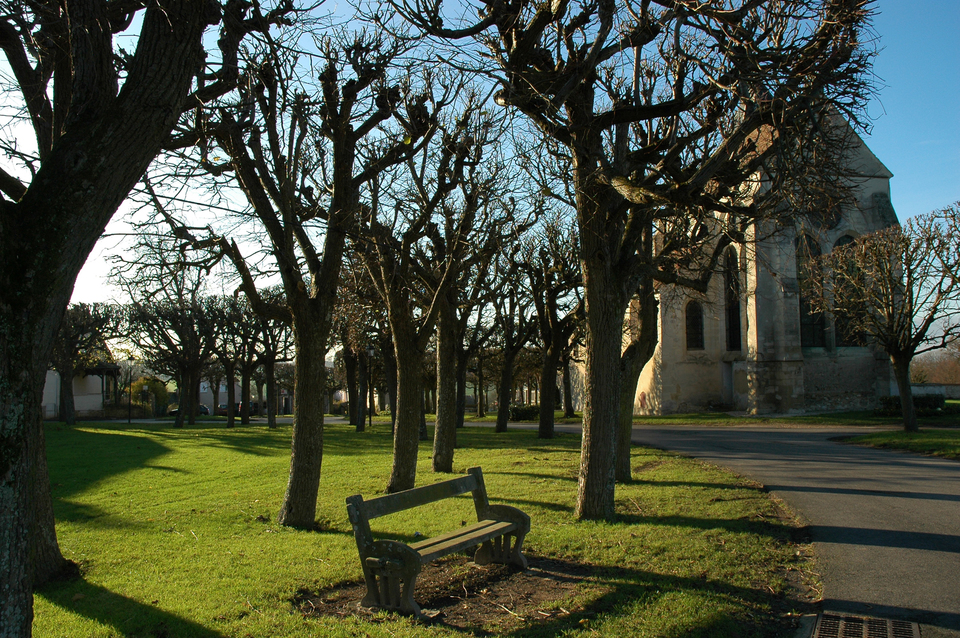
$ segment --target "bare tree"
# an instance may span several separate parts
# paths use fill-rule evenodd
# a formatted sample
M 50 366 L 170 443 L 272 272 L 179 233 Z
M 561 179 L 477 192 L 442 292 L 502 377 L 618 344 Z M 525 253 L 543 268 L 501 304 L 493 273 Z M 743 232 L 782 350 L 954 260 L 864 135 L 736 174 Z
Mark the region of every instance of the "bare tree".
M 916 432 L 918 428 L 910 381 L 910 363 L 916 355 L 949 346 L 960 337 L 960 202 L 939 211 L 912 218 L 903 226 L 895 226 L 863 236 L 813 260 L 809 254 L 799 278 L 813 310 L 833 313 L 839 330 L 864 338 L 889 354 L 898 387 L 905 431 Z
M 422 373 L 427 349 L 443 303 L 447 303 L 459 276 L 472 233 L 489 207 L 497 170 L 488 170 L 484 164 L 495 134 L 482 110 L 482 101 L 475 95 L 466 95 L 463 106 L 458 115 L 436 120 L 422 151 L 406 161 L 405 171 L 389 189 L 381 185 L 373 190 L 372 205 L 364 228 L 361 249 L 369 272 L 387 310 L 397 365 L 397 417 L 394 440 L 394 463 L 387 490 L 393 492 L 414 487 L 423 397 Z M 455 431 L 455 412 L 435 430 L 434 471 L 451 472 Z M 448 107 L 464 86 L 438 78 L 429 96 L 436 112 Z M 449 371 L 455 384 L 454 370 Z
M 213 351 L 214 337 L 211 326 L 204 314 L 203 294 L 205 278 L 204 270 L 187 262 L 181 252 L 176 249 L 177 239 L 149 232 L 142 232 L 129 257 L 117 256 L 112 274 L 131 300 L 126 317 L 125 337 L 140 354 L 148 367 L 155 372 L 167 375 L 176 380 L 179 396 L 176 427 L 183 427 L 184 421 L 195 425 L 199 402 L 199 390 L 202 372 Z
M 155 198 L 154 203 L 177 234 L 194 247 L 212 249 L 216 259 L 226 256 L 239 273 L 240 286 L 258 315 L 292 325 L 296 355 L 296 399 L 289 480 L 277 520 L 284 525 L 307 528 L 314 526 L 322 456 L 325 360 L 347 234 L 357 227 L 361 192 L 365 184 L 416 151 L 424 134 L 430 129 L 430 114 L 393 67 L 407 44 L 383 35 L 361 32 L 318 39 L 317 87 L 311 86 L 293 46 L 276 41 L 250 52 L 245 74 L 236 99 L 214 108 L 198 110 L 191 121 L 184 123 L 172 147 L 184 148 L 187 158 L 214 176 L 226 177 L 242 190 L 256 223 L 264 230 L 268 251 L 285 292 L 282 302 L 265 299 L 258 291 L 251 264 L 236 240 L 199 228 L 191 228 L 179 221 Z M 384 132 L 383 125 L 394 116 L 401 122 L 391 136 Z M 358 152 L 366 146 L 363 166 L 358 166 Z
M 554 434 L 554 410 L 556 402 L 557 375 L 561 359 L 573 346 L 573 337 L 582 318 L 583 306 L 579 288 L 582 284 L 577 260 L 571 258 L 577 253 L 577 236 L 574 226 L 555 215 L 546 219 L 526 246 L 523 268 L 529 281 L 539 330 L 542 364 L 540 379 L 540 408 L 538 438 L 552 438 Z
M 51 360 L 52 367 L 60 375 L 60 419 L 68 425 L 74 425 L 76 421 L 73 387 L 73 378 L 99 363 L 110 363 L 113 359 L 106 341 L 116 336 L 119 331 L 119 313 L 115 311 L 116 307 L 104 304 L 91 304 L 72 304 L 68 307 L 56 339 Z
M 629 301 L 644 277 L 676 278 L 668 269 L 655 271 L 637 255 L 647 233 L 665 226 L 690 228 L 692 220 L 717 220 L 717 229 L 790 207 L 814 209 L 813 202 L 839 184 L 836 171 L 838 152 L 827 121 L 838 112 L 856 122 L 868 91 L 865 76 L 871 54 L 863 45 L 870 11 L 866 0 L 714 1 L 654 0 L 635 3 L 624 0 L 568 1 L 546 4 L 532 1 L 478 0 L 473 8 L 455 12 L 467 22 L 456 23 L 441 0 L 393 1 L 405 19 L 428 33 L 446 39 L 470 38 L 485 48 L 503 87 L 496 96 L 497 103 L 521 112 L 539 133 L 568 149 L 578 221 L 586 306 L 586 399 L 581 464 L 575 513 L 578 518 L 611 518 L 614 513 L 614 465 L 620 409 L 621 326 Z
M 497 417 L 495 432 L 505 432 L 508 426 L 514 381 L 514 368 L 517 357 L 535 335 L 537 325 L 532 311 L 533 301 L 529 289 L 517 283 L 521 278 L 522 260 L 519 256 L 519 246 L 509 254 L 501 255 L 498 260 L 497 273 L 499 294 L 494 301 L 496 336 L 500 346 L 500 374 L 497 397 L 498 403 Z
M 32 616 L 31 587 L 62 569 L 65 564 L 56 543 L 42 430 L 40 405 L 45 372 L 54 339 L 80 269 L 106 225 L 155 155 L 182 111 L 230 89 L 237 75 L 232 62 L 246 33 L 269 31 L 291 8 L 286 4 L 276 13 L 261 14 L 258 6 L 234 0 L 225 3 L 172 0 L 161 4 L 113 3 L 85 0 L 27 2 L 8 0 L 0 4 L 0 45 L 12 74 L 3 88 L 5 109 L 23 107 L 15 113 L 7 112 L 1 144 L 6 160 L 0 171 L 0 338 L 0 413 L 5 414 L 0 434 L 0 555 L 5 558 L 0 577 L 0 635 L 30 636 Z M 219 23 L 223 12 L 228 16 L 221 29 L 219 66 L 204 66 L 203 36 L 208 26 Z M 137 49 L 119 56 L 114 46 L 114 35 L 130 28 L 138 12 L 141 16 Z M 33 130 L 34 138 L 28 141 L 21 124 Z

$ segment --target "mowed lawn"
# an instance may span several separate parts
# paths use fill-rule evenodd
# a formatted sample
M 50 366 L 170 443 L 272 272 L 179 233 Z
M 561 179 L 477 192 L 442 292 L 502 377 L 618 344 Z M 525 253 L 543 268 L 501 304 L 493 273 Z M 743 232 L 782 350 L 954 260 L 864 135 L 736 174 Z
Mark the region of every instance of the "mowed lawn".
M 289 469 L 290 425 L 271 431 L 260 425 L 230 430 L 208 423 L 179 430 L 163 425 L 86 424 L 73 428 L 50 423 L 46 436 L 59 540 L 65 555 L 81 565 L 83 579 L 48 586 L 35 594 L 35 637 L 269 637 L 462 635 L 440 625 L 424 625 L 407 618 L 383 614 L 358 618 L 303 618 L 292 601 L 300 591 L 316 592 L 336 584 L 361 580 L 360 562 L 343 500 L 351 494 L 375 495 L 383 490 L 391 468 L 391 436 L 386 425 L 358 435 L 345 425 L 327 425 L 318 511 L 320 532 L 281 528 L 275 521 Z M 813 571 L 793 521 L 783 517 L 780 507 L 758 485 L 709 465 L 659 451 L 633 449 L 634 483 L 617 487 L 617 522 L 575 522 L 572 515 L 579 462 L 579 437 L 572 434 L 541 442 L 531 430 L 496 434 L 491 427 L 460 430 L 455 468 L 482 467 L 491 501 L 515 505 L 530 514 L 533 526 L 525 547 L 531 554 L 585 563 L 599 568 L 574 596 L 556 603 L 572 613 L 538 626 L 519 625 L 512 635 L 705 636 L 792 636 L 793 612 L 803 611 L 785 598 L 787 579 Z M 406 537 L 449 531 L 474 516 L 469 495 L 374 521 L 374 532 L 393 530 Z M 430 472 L 430 442 L 421 444 L 418 485 L 449 477 Z
M 958 460 L 960 460 L 960 429 L 923 429 L 918 432 L 906 432 L 902 430 L 875 433 L 849 438 L 847 442 L 881 448 L 894 449 Z

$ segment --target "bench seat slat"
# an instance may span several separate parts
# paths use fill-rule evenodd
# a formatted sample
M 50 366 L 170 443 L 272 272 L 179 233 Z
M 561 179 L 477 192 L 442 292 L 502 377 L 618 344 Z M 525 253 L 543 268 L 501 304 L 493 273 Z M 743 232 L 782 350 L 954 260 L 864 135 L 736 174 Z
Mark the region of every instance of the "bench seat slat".
M 485 520 L 464 528 L 416 543 L 409 545 L 420 554 L 421 560 L 425 563 L 446 555 L 477 545 L 515 530 L 518 526 L 511 522 L 503 521 Z
M 398 512 L 429 503 L 473 491 L 477 486 L 477 480 L 472 474 L 458 478 L 449 480 L 434 484 L 377 497 L 363 502 L 364 510 L 368 519 L 372 519 Z

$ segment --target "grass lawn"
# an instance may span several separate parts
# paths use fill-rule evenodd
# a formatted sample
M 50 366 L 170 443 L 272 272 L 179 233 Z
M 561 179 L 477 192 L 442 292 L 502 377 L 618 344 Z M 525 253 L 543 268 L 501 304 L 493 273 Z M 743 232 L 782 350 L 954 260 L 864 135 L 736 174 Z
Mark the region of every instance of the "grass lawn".
M 375 495 L 384 488 L 391 468 L 391 438 L 385 426 L 358 435 L 347 425 L 327 425 L 319 507 L 322 531 L 302 531 L 277 527 L 275 519 L 289 472 L 290 425 L 271 431 L 260 425 L 227 430 L 212 421 L 176 431 L 167 425 L 86 424 L 75 428 L 48 424 L 46 437 L 59 541 L 65 555 L 81 564 L 82 579 L 48 586 L 35 593 L 35 637 L 198 637 L 437 636 L 464 635 L 441 625 L 423 625 L 406 618 L 381 614 L 362 618 L 303 618 L 292 601 L 300 591 L 312 592 L 361 578 L 360 564 L 343 500 L 351 494 Z M 790 603 L 788 582 L 812 571 L 794 521 L 784 519 L 779 505 L 756 484 L 698 461 L 641 448 L 633 450 L 634 483 L 617 487 L 617 522 L 575 522 L 572 517 L 579 460 L 579 438 L 568 434 L 546 442 L 527 430 L 496 434 L 488 427 L 458 432 L 457 470 L 482 465 L 490 500 L 521 507 L 534 521 L 525 547 L 528 553 L 598 566 L 592 577 L 570 598 L 556 603 L 572 613 L 535 626 L 519 623 L 510 636 L 792 636 L 790 611 L 804 611 L 802 603 Z M 374 530 L 430 535 L 455 528 L 473 515 L 470 496 L 375 520 Z M 418 485 L 440 479 L 430 471 L 430 442 L 421 445 Z
M 960 459 L 960 430 L 954 429 L 934 430 L 926 429 L 916 433 L 911 433 L 900 431 L 880 432 L 846 439 L 846 442 L 874 447 L 895 449 L 938 456 L 953 459 Z

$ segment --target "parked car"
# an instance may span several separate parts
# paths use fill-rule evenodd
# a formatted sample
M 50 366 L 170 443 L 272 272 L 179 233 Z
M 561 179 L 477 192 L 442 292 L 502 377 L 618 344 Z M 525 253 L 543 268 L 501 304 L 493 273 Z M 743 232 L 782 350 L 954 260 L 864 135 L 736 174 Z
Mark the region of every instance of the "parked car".
M 202 415 L 209 415 L 210 411 L 208 407 L 204 404 L 198 404 L 197 414 Z M 168 410 L 167 414 L 171 416 L 176 416 L 179 412 L 179 405 L 172 405 Z

